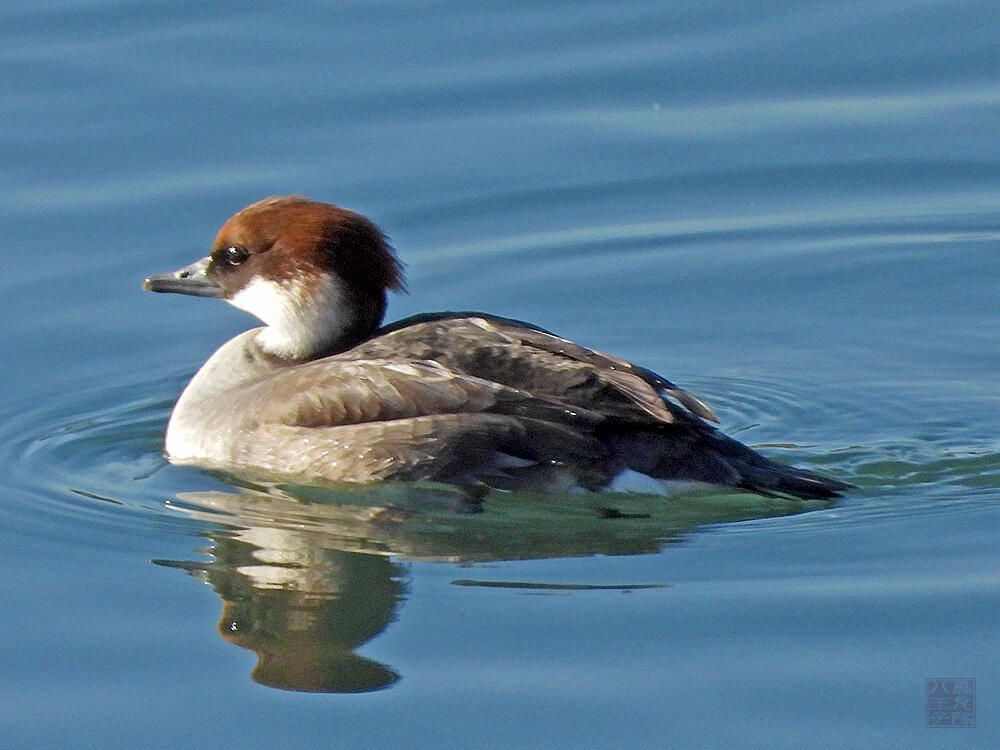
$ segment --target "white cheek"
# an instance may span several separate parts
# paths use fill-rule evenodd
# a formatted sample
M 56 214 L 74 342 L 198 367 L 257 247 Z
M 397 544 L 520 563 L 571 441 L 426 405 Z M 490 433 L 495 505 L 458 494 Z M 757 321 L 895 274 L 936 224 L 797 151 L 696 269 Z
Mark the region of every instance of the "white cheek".
M 232 305 L 255 316 L 268 325 L 280 325 L 282 320 L 289 314 L 289 308 L 294 306 L 287 291 L 277 282 L 260 278 L 255 278 L 227 301 Z
M 257 277 L 229 299 L 230 304 L 257 317 L 268 326 L 258 336 L 258 342 L 266 351 L 282 357 L 305 358 L 323 349 L 340 336 L 351 321 L 350 311 L 344 309 L 342 289 L 334 278 L 326 276 L 312 280 L 308 288 L 297 278 L 282 283 Z

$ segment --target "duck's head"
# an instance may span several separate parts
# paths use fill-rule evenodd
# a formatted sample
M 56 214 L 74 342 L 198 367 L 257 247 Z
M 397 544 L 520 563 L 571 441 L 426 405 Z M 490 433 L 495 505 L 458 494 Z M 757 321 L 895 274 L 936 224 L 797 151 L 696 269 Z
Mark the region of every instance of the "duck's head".
M 209 255 L 179 270 L 145 278 L 143 289 L 220 298 L 262 320 L 266 325 L 256 339 L 265 351 L 282 358 L 303 359 L 350 348 L 379 327 L 386 309 L 386 291 L 405 288 L 401 266 L 381 231 L 365 217 L 343 208 L 298 196 L 271 197 L 246 207 L 226 221 L 217 236 Z

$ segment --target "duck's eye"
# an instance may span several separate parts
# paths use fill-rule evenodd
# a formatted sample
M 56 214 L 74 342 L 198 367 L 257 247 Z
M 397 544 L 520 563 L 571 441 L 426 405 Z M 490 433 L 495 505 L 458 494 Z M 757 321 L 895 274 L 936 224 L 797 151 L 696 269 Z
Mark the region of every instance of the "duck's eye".
M 240 264 L 248 258 L 248 253 L 246 249 L 240 246 L 229 246 L 223 252 L 223 258 L 226 263 L 235 266 Z

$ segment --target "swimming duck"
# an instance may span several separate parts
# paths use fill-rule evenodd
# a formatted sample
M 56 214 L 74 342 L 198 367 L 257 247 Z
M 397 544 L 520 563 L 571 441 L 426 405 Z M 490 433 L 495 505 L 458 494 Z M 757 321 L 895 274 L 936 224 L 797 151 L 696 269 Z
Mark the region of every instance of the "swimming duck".
M 145 278 L 145 290 L 219 298 L 257 317 L 265 324 L 234 337 L 213 354 L 184 389 L 169 420 L 164 447 L 170 460 L 233 471 L 243 469 L 336 482 L 367 483 L 389 480 L 434 480 L 474 490 L 577 486 L 591 491 L 606 488 L 623 472 L 636 472 L 655 479 L 703 482 L 761 493 L 813 498 L 835 498 L 847 484 L 772 461 L 716 429 L 716 416 L 704 402 L 657 374 L 619 358 L 583 347 L 528 323 L 479 312 L 429 312 L 382 326 L 387 292 L 405 288 L 401 266 L 382 232 L 369 219 L 343 208 L 298 196 L 270 197 L 244 208 L 223 224 L 209 255 L 179 270 Z

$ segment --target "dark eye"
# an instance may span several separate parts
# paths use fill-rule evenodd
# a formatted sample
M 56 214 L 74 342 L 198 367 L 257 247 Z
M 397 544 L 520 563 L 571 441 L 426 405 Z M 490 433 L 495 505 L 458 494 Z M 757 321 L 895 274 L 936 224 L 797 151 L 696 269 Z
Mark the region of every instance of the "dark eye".
M 246 249 L 240 246 L 230 246 L 225 249 L 222 254 L 222 258 L 227 264 L 235 266 L 241 264 L 248 257 L 248 253 Z

